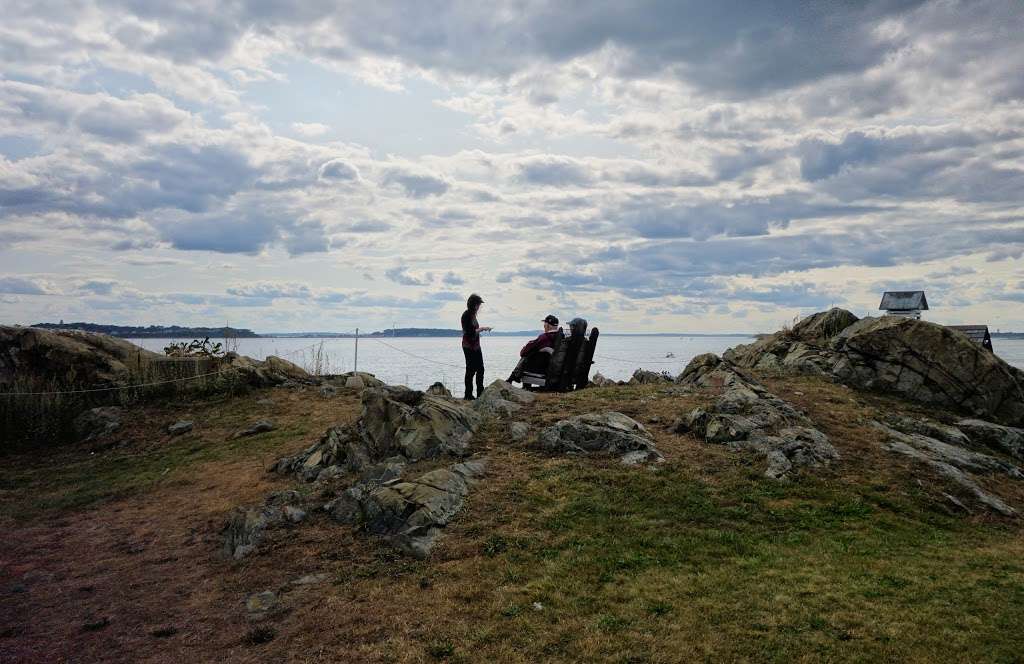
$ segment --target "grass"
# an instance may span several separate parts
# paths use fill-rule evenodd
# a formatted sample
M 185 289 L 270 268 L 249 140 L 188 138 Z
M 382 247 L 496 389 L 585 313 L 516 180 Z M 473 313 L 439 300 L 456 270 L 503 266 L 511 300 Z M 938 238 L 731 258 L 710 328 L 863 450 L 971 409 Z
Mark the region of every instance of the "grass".
M 281 449 L 294 441 L 314 438 L 322 434 L 322 420 L 307 417 L 309 409 L 293 399 L 291 403 L 284 399 L 268 413 L 254 414 L 252 404 L 261 394 L 228 396 L 202 401 L 164 403 L 159 406 L 141 407 L 125 418 L 127 431 L 114 433 L 110 438 L 134 443 L 97 452 L 84 448 L 48 453 L 47 465 L 40 465 L 37 454 L 6 458 L 7 466 L 0 480 L 0 516 L 24 522 L 48 514 L 84 509 L 147 491 L 155 486 L 173 483 L 185 478 L 194 467 L 238 458 L 242 455 L 257 457 Z M 252 437 L 232 438 L 230 434 L 269 414 L 278 429 Z M 180 418 L 182 411 L 197 422 L 195 431 L 180 437 L 171 437 L 163 431 L 163 426 Z
M 975 526 L 913 505 L 879 505 L 870 492 L 856 493 L 815 481 L 789 486 L 769 485 L 748 476 L 716 488 L 680 478 L 681 468 L 668 466 L 657 473 L 624 473 L 617 468 L 583 468 L 567 465 L 548 473 L 535 489 L 524 495 L 531 517 L 519 527 L 533 533 L 533 545 L 499 554 L 505 577 L 516 581 L 497 587 L 500 640 L 510 639 L 517 650 L 540 657 L 556 654 L 594 661 L 675 661 L 673 652 L 712 653 L 717 660 L 791 661 L 802 658 L 845 658 L 856 648 L 855 659 L 990 660 L 1013 661 L 1024 645 L 1019 607 L 1024 599 L 1024 561 L 1015 558 L 1024 547 L 1002 527 Z M 542 597 L 547 612 L 508 611 Z M 461 647 L 472 652 L 486 644 L 466 643 Z
M 660 386 L 601 388 L 568 395 L 543 395 L 520 417 L 536 430 L 570 414 L 616 409 L 648 425 L 668 461 L 653 470 L 623 466 L 612 460 L 564 458 L 508 442 L 500 425 L 484 427 L 473 447 L 491 458 L 487 479 L 471 491 L 466 509 L 449 527 L 435 556 L 425 562 L 404 557 L 378 543 L 313 513 L 308 523 L 270 539 L 257 555 L 240 563 L 214 563 L 219 540 L 178 552 L 180 568 L 161 570 L 160 583 L 193 569 L 193 587 L 202 580 L 204 594 L 141 632 L 150 640 L 132 646 L 158 662 L 162 651 L 196 661 L 248 661 L 256 652 L 265 661 L 304 661 L 293 653 L 309 653 L 309 661 L 426 662 L 928 661 L 1022 661 L 1024 631 L 1024 540 L 1019 522 L 947 509 L 939 479 L 881 450 L 867 422 L 881 412 L 912 407 L 884 397 L 858 394 L 811 378 L 770 379 L 771 390 L 807 410 L 843 454 L 839 466 L 786 483 L 767 481 L 758 457 L 671 433 L 669 423 L 708 396 L 665 394 Z M 200 471 L 252 497 L 262 495 L 247 485 L 266 481 L 263 460 L 300 447 L 340 416 L 354 417 L 355 397 L 324 400 L 314 395 L 290 393 L 271 414 L 279 429 L 252 439 L 228 440 L 229 432 L 253 420 L 255 395 L 195 408 L 196 433 L 134 449 L 15 466 L 4 473 L 3 513 L 53 517 L 77 510 L 101 517 L 96 507 L 116 498 L 132 504 L 196 490 L 188 481 Z M 257 634 L 237 608 L 248 593 L 277 588 L 287 610 Z M 289 581 L 312 571 L 328 572 L 331 582 L 295 591 Z M 71 560 L 75 578 L 96 574 L 100 588 L 112 553 L 90 573 L 88 560 Z M 168 514 L 168 525 L 146 524 L 177 542 L 187 535 Z M 101 633 L 106 642 L 127 642 L 114 622 Z M 1009 502 L 1024 504 L 1020 486 L 1005 485 Z M 169 419 L 169 410 L 146 413 L 150 423 Z M 153 582 L 143 569 L 133 581 L 141 589 Z M 130 603 L 133 585 L 117 590 Z M 150 636 L 155 626 L 173 633 Z

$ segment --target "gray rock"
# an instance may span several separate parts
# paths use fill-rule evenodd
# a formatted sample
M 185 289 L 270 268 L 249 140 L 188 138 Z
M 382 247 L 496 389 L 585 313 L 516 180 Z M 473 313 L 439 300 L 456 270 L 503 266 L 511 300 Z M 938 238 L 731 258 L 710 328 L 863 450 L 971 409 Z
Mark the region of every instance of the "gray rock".
M 360 481 L 365 483 L 370 482 L 379 484 L 389 482 L 400 478 L 405 466 L 404 457 L 396 456 L 379 463 L 368 466 L 360 473 Z
M 730 349 L 725 356 L 731 363 L 745 367 L 759 367 L 776 362 L 792 371 L 826 372 L 835 380 L 854 388 L 892 393 L 913 401 L 934 406 L 967 411 L 976 417 L 1013 427 L 1024 426 L 1024 373 L 958 332 L 931 322 L 892 316 L 861 319 L 846 326 L 852 315 L 832 315 L 833 322 L 825 324 L 823 314 L 816 314 L 818 322 L 799 323 L 792 331 L 783 331 L 754 343 Z M 827 327 L 831 331 L 845 325 L 840 332 L 831 336 L 813 338 L 810 331 Z
M 85 442 L 106 436 L 121 428 L 122 409 L 115 406 L 107 406 L 94 408 L 86 411 L 77 416 L 73 422 L 73 427 L 78 441 Z
M 266 617 L 277 610 L 279 604 L 277 596 L 274 592 L 268 590 L 250 595 L 246 600 L 246 608 L 250 618 L 255 619 L 261 619 Z
M 281 508 L 275 507 L 265 507 L 261 508 L 237 508 L 231 515 L 222 531 L 224 539 L 223 549 L 225 554 L 237 560 L 243 558 L 254 551 L 262 539 L 266 530 L 282 523 L 285 517 Z
M 304 586 L 315 585 L 323 583 L 330 579 L 330 575 L 326 573 L 315 573 L 313 574 L 308 574 L 292 581 L 290 585 L 299 586 Z
M 297 491 L 291 489 L 269 493 L 265 499 L 266 506 L 279 507 L 287 505 L 294 505 L 300 503 L 302 499 L 301 494 Z
M 944 476 L 968 491 L 983 505 L 1005 516 L 1013 516 L 1018 512 L 996 496 L 985 491 L 965 471 L 984 474 L 1001 473 L 1017 479 L 1024 479 L 1024 473 L 1017 467 L 989 456 L 968 450 L 919 434 L 905 434 L 878 422 L 872 423 L 886 438 L 882 445 L 884 449 L 915 459 L 931 467 Z
M 521 409 L 523 405 L 531 403 L 535 400 L 535 395 L 531 392 L 516 387 L 504 380 L 495 380 L 472 402 L 472 408 L 485 417 L 504 417 L 512 415 Z
M 283 514 L 286 520 L 291 523 L 296 524 L 302 522 L 306 517 L 306 512 L 300 508 L 290 505 L 288 505 L 282 508 Z
M 604 376 L 598 371 L 589 381 L 589 385 L 597 387 L 601 387 L 612 386 L 617 385 L 616 381 L 609 379 Z
M 846 310 L 839 308 L 833 308 L 827 311 L 816 313 L 801 320 L 793 327 L 792 334 L 800 340 L 810 342 L 819 342 L 826 341 L 831 339 L 858 321 L 858 317 Z
M 182 420 L 169 425 L 167 431 L 172 436 L 176 436 L 185 434 L 193 430 L 195 424 L 191 421 L 186 421 Z
M 646 461 L 663 461 L 661 453 L 655 448 L 653 438 L 641 424 L 621 413 L 609 412 L 603 414 L 591 413 L 572 417 L 561 421 L 541 431 L 538 439 L 541 446 L 548 451 L 573 454 L 594 454 L 624 457 L 623 462 L 638 463 L 642 452 Z
M 270 398 L 261 398 L 256 401 L 256 405 L 263 407 L 271 407 L 276 405 L 275 401 Z
M 957 427 L 973 442 L 1008 454 L 1018 459 L 1024 460 L 1024 429 L 1000 425 L 976 419 L 965 419 L 957 422 Z
M 673 428 L 678 432 L 689 432 L 709 443 L 727 444 L 738 449 L 752 449 L 764 455 L 769 462 L 764 476 L 778 480 L 786 479 L 797 469 L 827 467 L 839 459 L 839 454 L 825 434 L 815 428 L 807 415 L 770 392 L 758 381 L 739 367 L 712 354 L 695 357 L 677 380 L 682 384 L 722 390 L 716 402 L 708 408 L 696 408 L 677 421 Z
M 230 352 L 225 354 L 221 366 L 221 371 L 229 371 L 240 378 L 244 382 L 254 387 L 262 387 L 315 384 L 319 380 L 295 364 L 275 356 L 269 356 L 261 361 Z
M 642 369 L 636 369 L 628 383 L 633 385 L 642 384 L 653 384 L 670 383 L 674 381 L 671 376 L 666 374 Z
M 260 420 L 245 429 L 239 431 L 234 434 L 233 438 L 247 437 L 275 430 L 276 426 L 271 422 L 267 420 Z
M 508 426 L 508 435 L 510 440 L 515 443 L 520 443 L 525 441 L 529 436 L 530 428 L 528 424 L 524 422 L 511 422 Z
M 326 507 L 334 519 L 347 523 L 359 523 L 369 533 L 385 537 L 394 547 L 421 558 L 429 555 L 442 530 L 462 507 L 471 485 L 484 474 L 486 460 L 480 459 L 461 463 L 428 472 L 410 481 L 394 482 L 377 487 L 358 485 L 347 490 L 345 495 Z
M 946 425 L 923 418 L 914 418 L 898 414 L 894 414 L 885 418 L 887 424 L 901 433 L 910 434 L 918 434 L 942 441 L 949 444 L 964 447 L 970 446 L 971 441 L 967 435 L 957 427 Z
M 763 451 L 769 463 L 764 476 L 771 479 L 784 480 L 797 468 L 816 468 L 829 466 L 840 458 L 838 453 L 825 434 L 816 429 L 807 427 L 787 427 L 778 432 L 777 436 L 764 436 L 756 437 L 751 440 L 751 445 Z
M 1016 479 L 1024 479 L 1024 471 L 1017 467 L 998 458 L 946 443 L 930 437 L 919 434 L 905 434 L 878 422 L 871 422 L 872 426 L 888 436 L 889 440 L 894 440 L 912 446 L 931 457 L 952 465 L 962 470 L 985 474 L 1000 473 Z
M 337 387 L 348 387 L 358 389 L 380 387 L 384 387 L 385 383 L 377 378 L 373 374 L 365 372 L 348 372 L 333 377 L 331 380 Z M 350 379 L 355 379 L 350 386 L 349 383 Z
M 140 382 L 143 371 L 151 362 L 163 360 L 163 356 L 144 349 L 125 340 L 102 334 L 76 331 L 53 331 L 29 327 L 0 325 L 0 387 L 9 387 L 18 379 L 37 381 L 42 384 L 65 383 L 69 375 L 73 375 L 75 385 L 87 388 L 115 387 Z
M 443 397 L 452 397 L 452 393 L 447 389 L 443 383 L 439 382 L 436 382 L 427 388 L 425 393 Z
M 325 398 L 333 397 L 337 395 L 337 388 L 332 385 L 322 385 L 319 390 L 321 396 Z

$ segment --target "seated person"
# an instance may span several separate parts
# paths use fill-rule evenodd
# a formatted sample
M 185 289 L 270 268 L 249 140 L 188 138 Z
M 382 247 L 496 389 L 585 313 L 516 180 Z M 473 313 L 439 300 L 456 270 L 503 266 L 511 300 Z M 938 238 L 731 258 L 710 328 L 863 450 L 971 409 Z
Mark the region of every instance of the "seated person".
M 558 335 L 559 327 L 559 319 L 553 315 L 547 315 L 543 321 L 543 332 L 535 339 L 524 345 L 520 352 L 520 357 L 524 358 L 536 353 L 534 360 L 529 362 L 526 371 L 544 371 Z

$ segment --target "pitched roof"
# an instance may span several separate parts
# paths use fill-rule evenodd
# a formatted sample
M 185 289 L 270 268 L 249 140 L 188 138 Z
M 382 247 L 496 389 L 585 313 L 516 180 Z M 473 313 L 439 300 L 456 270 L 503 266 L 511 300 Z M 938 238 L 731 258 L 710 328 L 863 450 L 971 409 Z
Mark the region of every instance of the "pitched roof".
M 924 291 L 888 291 L 884 293 L 879 309 L 893 311 L 922 310 L 929 310 Z
M 949 325 L 948 328 L 956 330 L 964 334 L 977 343 L 983 343 L 988 333 L 988 329 L 987 325 Z

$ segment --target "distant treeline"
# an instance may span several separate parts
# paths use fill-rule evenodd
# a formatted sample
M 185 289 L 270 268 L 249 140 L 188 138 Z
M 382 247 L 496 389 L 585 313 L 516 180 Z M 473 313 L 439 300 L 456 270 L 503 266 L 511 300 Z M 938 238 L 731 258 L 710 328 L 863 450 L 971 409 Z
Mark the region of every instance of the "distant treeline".
M 240 329 L 229 327 L 187 327 L 174 325 L 168 326 L 153 325 L 147 326 L 121 326 L 79 322 L 67 323 L 36 323 L 33 327 L 51 330 L 78 330 L 105 334 L 116 337 L 129 338 L 183 338 L 200 339 L 208 337 L 213 338 L 255 338 L 259 336 L 250 329 Z

